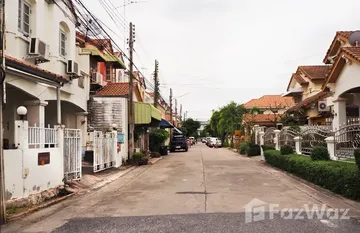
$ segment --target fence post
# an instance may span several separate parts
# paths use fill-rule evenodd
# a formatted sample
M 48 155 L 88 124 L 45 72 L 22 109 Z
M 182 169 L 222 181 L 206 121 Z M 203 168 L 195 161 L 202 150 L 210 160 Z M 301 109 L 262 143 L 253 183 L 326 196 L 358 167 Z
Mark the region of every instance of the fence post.
M 255 144 L 259 144 L 259 142 L 257 142 L 257 137 L 259 126 L 260 125 L 255 125 L 254 128 L 255 142 Z
M 262 132 L 259 132 L 260 136 L 260 146 L 262 159 L 264 159 L 264 152 L 262 147 L 264 144 L 264 136 L 265 132 L 264 131 L 260 131 Z
M 331 136 L 325 139 L 325 140 L 327 144 L 327 147 L 330 157 L 331 160 L 338 160 L 336 156 L 335 155 L 335 137 Z
M 61 166 L 62 170 L 61 168 L 62 173 L 62 177 L 65 177 L 64 168 L 65 170 L 64 163 L 64 137 L 65 125 L 55 125 L 54 127 L 57 131 L 57 135 L 58 149 L 60 152 L 60 156 L 61 160 L 59 166 Z
M 122 164 L 121 151 L 118 152 L 118 143 L 117 138 L 118 132 L 117 130 L 113 130 L 112 132 L 114 139 L 114 141 L 112 147 L 113 152 L 112 153 L 115 157 L 115 167 L 117 168 L 121 166 Z
M 278 130 L 274 130 L 275 136 L 274 140 L 275 142 L 275 146 L 276 150 L 280 150 L 280 145 L 279 140 L 280 132 L 282 131 Z
M 302 138 L 299 136 L 295 137 L 294 136 L 295 146 L 295 150 L 296 154 L 302 154 L 301 148 L 301 144 Z
M 15 122 L 15 146 L 20 149 L 24 150 L 29 148 L 28 141 L 29 140 L 28 135 L 28 121 L 24 121 L 18 120 L 16 121 Z

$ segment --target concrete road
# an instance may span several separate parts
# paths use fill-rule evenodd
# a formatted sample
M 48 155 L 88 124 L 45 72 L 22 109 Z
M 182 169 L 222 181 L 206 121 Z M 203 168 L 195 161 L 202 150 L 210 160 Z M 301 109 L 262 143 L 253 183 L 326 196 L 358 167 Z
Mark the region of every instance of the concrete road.
M 21 220 L 9 224 L 1 229 L 1 232 L 134 232 L 217 232 L 355 232 L 360 232 L 360 208 L 359 204 L 323 191 L 266 165 L 258 159 L 252 159 L 238 155 L 227 149 L 213 149 L 199 143 L 186 152 L 173 153 L 154 165 L 140 167 L 101 189 L 84 195 L 75 197 L 62 203 L 40 211 Z M 321 208 L 323 204 L 327 204 L 325 216 L 313 219 L 302 209 L 317 207 Z M 349 209 L 346 216 L 355 218 L 338 220 L 344 212 L 340 209 Z M 339 208 L 338 218 L 335 211 L 329 212 L 328 208 Z M 296 216 L 303 219 L 294 220 Z

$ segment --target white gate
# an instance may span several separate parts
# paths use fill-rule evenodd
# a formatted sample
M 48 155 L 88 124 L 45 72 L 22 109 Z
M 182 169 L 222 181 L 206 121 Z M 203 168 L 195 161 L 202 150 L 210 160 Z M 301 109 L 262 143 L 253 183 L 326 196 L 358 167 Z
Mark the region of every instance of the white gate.
M 77 180 L 81 178 L 82 172 L 82 158 L 81 151 L 82 147 L 81 142 L 82 142 L 81 137 L 81 131 L 78 129 L 65 129 L 64 132 L 64 173 L 65 179 L 66 181 L 73 180 Z
M 93 172 L 97 172 L 108 169 L 115 166 L 116 141 L 117 140 L 115 134 L 111 132 L 104 133 L 100 131 L 94 131 L 94 137 L 93 141 L 94 145 L 93 150 L 94 154 L 92 155 L 94 156 L 93 163 Z

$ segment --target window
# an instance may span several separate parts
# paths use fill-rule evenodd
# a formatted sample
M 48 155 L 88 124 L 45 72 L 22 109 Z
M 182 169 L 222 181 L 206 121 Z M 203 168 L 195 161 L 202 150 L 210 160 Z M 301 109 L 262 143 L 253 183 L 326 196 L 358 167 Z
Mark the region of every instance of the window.
M 31 11 L 30 6 L 28 3 L 23 0 L 19 0 L 18 3 L 18 30 L 23 33 L 29 35 L 30 33 L 30 15 Z
M 110 65 L 106 64 L 106 81 L 111 81 L 111 69 Z
M 112 69 L 112 81 L 115 82 L 116 82 L 116 69 Z
M 66 33 L 64 31 L 60 30 L 60 54 L 62 57 L 66 57 L 67 53 L 66 55 L 66 42 L 67 38 L 66 37 Z

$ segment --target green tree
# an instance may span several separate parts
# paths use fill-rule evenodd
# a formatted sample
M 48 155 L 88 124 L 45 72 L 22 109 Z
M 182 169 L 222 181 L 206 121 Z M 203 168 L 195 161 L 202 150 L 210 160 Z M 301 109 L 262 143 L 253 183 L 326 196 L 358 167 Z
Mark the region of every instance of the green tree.
M 182 125 L 182 129 L 186 129 L 184 130 L 185 132 L 187 137 L 194 136 L 192 137 L 196 137 L 198 136 L 197 131 L 200 127 L 200 122 L 198 121 L 193 120 L 192 118 L 189 118 L 185 120 Z

